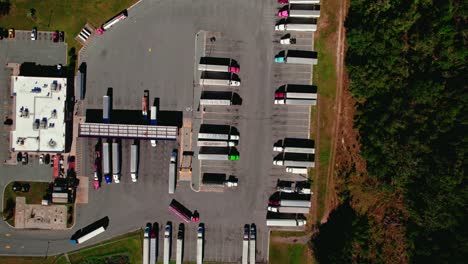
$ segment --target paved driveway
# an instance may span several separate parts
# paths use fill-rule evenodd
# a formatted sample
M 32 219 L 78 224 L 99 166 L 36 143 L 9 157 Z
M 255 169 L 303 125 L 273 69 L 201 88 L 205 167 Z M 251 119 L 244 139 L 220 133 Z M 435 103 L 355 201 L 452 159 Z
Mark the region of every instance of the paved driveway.
M 242 158 L 234 164 L 236 175 L 239 179 L 239 188 L 221 193 L 196 193 L 191 190 L 188 183 L 180 183 L 175 194 L 170 197 L 167 193 L 167 175 L 170 151 L 175 147 L 175 142 L 160 143 L 155 149 L 150 147 L 148 142 L 141 142 L 140 181 L 136 184 L 130 183 L 128 172 L 129 141 L 123 141 L 122 183 L 105 186 L 99 191 L 90 190 L 89 204 L 79 205 L 75 229 L 67 232 L 34 231 L 16 232 L 10 237 L 2 236 L 6 232 L 12 232 L 3 228 L 0 240 L 0 253 L 7 254 L 38 255 L 64 253 L 90 244 L 71 245 L 66 241 L 75 230 L 105 216 L 110 218 L 108 231 L 89 242 L 96 243 L 141 227 L 147 222 L 158 221 L 162 227 L 166 221 L 173 221 L 175 227 L 180 221 L 167 212 L 167 206 L 173 197 L 191 209 L 200 211 L 201 220 L 206 226 L 205 261 L 236 262 L 241 261 L 243 225 L 254 222 L 257 226 L 257 262 L 266 262 L 268 257 L 268 230 L 265 225 L 266 208 L 268 197 L 273 191 L 278 175 L 269 176 L 279 172 L 272 168 L 272 145 L 276 140 L 285 136 L 289 130 L 277 125 L 273 115 L 286 115 L 273 106 L 273 93 L 276 88 L 273 65 L 275 34 L 273 30 L 275 22 L 276 1 L 254 1 L 202 0 L 144 1 L 129 11 L 129 17 L 113 27 L 102 36 L 93 39 L 80 55 L 80 62 L 86 62 L 88 67 L 85 108 L 98 108 L 102 107 L 102 96 L 110 86 L 114 89 L 114 109 L 140 109 L 143 90 L 149 88 L 151 97 L 159 97 L 161 110 L 183 111 L 185 116 L 191 116 L 193 107 L 193 80 L 195 48 L 195 34 L 200 30 L 222 32 L 228 38 L 236 41 L 236 57 L 241 67 L 240 77 L 242 81 L 239 93 L 243 100 L 242 107 L 238 107 L 235 120 L 229 115 L 221 116 L 227 120 L 220 122 L 234 125 L 240 130 L 241 140 L 238 148 Z M 91 176 L 91 154 L 96 141 L 91 139 L 79 139 L 82 160 L 80 169 L 85 176 Z M 184 261 L 195 260 L 195 225 L 188 225 Z M 214 114 L 207 114 L 205 118 L 213 118 Z M 4 249 L 5 244 L 12 246 L 9 250 Z M 160 259 L 163 251 L 160 243 Z

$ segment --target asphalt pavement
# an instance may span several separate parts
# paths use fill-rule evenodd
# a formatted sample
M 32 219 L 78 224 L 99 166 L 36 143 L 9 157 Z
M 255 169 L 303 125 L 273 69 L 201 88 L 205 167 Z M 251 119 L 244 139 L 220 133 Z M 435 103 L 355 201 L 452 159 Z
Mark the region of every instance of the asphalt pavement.
M 89 203 L 77 206 L 76 224 L 72 230 L 62 232 L 40 231 L 14 231 L 1 224 L 0 254 L 37 255 L 50 255 L 72 251 L 128 232 L 143 227 L 148 222 L 159 222 L 161 228 L 168 221 L 172 221 L 176 227 L 180 220 L 168 212 L 167 207 L 171 199 L 175 198 L 191 210 L 198 210 L 201 222 L 205 224 L 206 232 L 204 261 L 227 262 L 240 262 L 242 255 L 242 237 L 244 224 L 256 223 L 257 229 L 256 262 L 267 262 L 269 233 L 265 223 L 267 201 L 281 172 L 272 166 L 272 145 L 279 139 L 296 134 L 302 136 L 308 136 L 308 107 L 274 106 L 273 101 L 274 90 L 298 69 L 302 74 L 293 77 L 306 81 L 310 76 L 310 66 L 286 67 L 273 65 L 273 58 L 279 48 L 273 42 L 278 36 L 274 32 L 276 1 L 260 1 L 196 0 L 154 1 L 144 0 L 128 11 L 129 17 L 112 27 L 101 36 L 92 39 L 79 55 L 80 63 L 87 62 L 87 87 L 84 108 L 101 108 L 103 96 L 109 87 L 113 87 L 113 105 L 115 109 L 140 109 L 143 90 L 150 89 L 150 98 L 160 97 L 160 110 L 182 111 L 184 116 L 192 116 L 200 122 L 213 121 L 236 126 L 241 136 L 239 147 L 240 159 L 227 165 L 239 179 L 239 187 L 222 193 L 194 192 L 186 181 L 178 184 L 175 195 L 167 194 L 168 169 L 170 153 L 177 142 L 161 142 L 153 149 L 148 142 L 141 142 L 140 157 L 140 177 L 138 183 L 131 183 L 128 167 L 130 140 L 122 140 L 122 180 L 120 184 L 105 185 L 99 190 L 89 190 Z M 194 113 L 194 96 L 195 36 L 201 30 L 224 33 L 225 38 L 233 41 L 227 49 L 215 50 L 237 60 L 241 67 L 240 76 L 242 83 L 237 92 L 242 96 L 242 106 L 225 109 L 209 109 L 200 117 Z M 106 216 L 110 219 L 109 227 L 105 233 L 81 245 L 71 245 L 67 240 L 76 230 Z M 92 153 L 96 139 L 79 138 L 78 143 L 82 162 L 78 162 L 80 174 L 92 177 Z M 195 261 L 195 241 L 185 243 L 185 261 Z M 196 224 L 189 224 L 186 228 L 189 237 L 195 237 Z M 160 243 L 159 258 L 162 259 L 162 243 Z M 305 41 L 312 38 L 312 34 L 305 36 Z M 294 115 L 296 120 L 289 120 Z

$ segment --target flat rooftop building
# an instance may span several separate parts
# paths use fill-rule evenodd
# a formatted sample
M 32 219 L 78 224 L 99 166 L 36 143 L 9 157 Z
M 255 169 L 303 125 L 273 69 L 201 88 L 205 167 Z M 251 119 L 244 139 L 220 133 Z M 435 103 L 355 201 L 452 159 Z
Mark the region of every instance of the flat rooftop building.
M 63 152 L 65 149 L 65 108 L 67 84 L 67 78 L 61 78 L 14 76 L 11 79 L 11 91 L 14 102 L 14 126 L 10 136 L 12 151 L 47 152 Z

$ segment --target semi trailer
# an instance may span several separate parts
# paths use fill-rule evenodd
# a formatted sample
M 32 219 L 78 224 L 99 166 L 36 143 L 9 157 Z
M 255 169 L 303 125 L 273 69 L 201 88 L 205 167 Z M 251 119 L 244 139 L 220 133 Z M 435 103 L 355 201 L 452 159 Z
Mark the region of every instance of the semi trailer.
M 281 206 L 268 206 L 268 211 L 279 213 L 292 213 L 305 214 L 309 214 L 310 208 L 306 207 L 299 207 Z
M 202 264 L 203 260 L 203 249 L 204 231 L 204 226 L 201 224 L 199 224 L 197 232 L 197 255 L 196 260 L 197 264 Z
M 313 140 L 308 139 L 288 138 L 283 139 L 280 144 L 277 144 L 273 146 L 273 151 L 283 152 L 288 153 L 296 153 L 311 154 L 315 154 L 315 145 Z
M 306 220 L 300 219 L 267 219 L 266 224 L 267 226 L 271 226 L 290 227 L 294 227 L 303 226 L 306 224 Z
M 119 183 L 120 181 L 120 157 L 120 145 L 118 142 L 114 142 L 113 144 L 112 142 L 112 155 L 113 173 L 113 178 L 115 183 Z
M 200 147 L 231 147 L 236 146 L 236 142 L 232 141 L 225 141 L 207 140 L 201 140 L 197 141 L 197 146 Z
M 233 104 L 233 97 L 234 93 L 230 92 L 209 91 L 203 91 L 201 95 L 200 101 L 200 105 L 221 106 L 228 106 Z
M 103 170 L 104 178 L 107 184 L 110 184 L 111 182 L 110 169 L 110 158 L 109 147 L 109 143 L 105 142 L 104 141 L 102 148 L 102 152 Z
M 289 50 L 285 51 L 279 53 L 282 55 L 277 55 L 273 60 L 277 63 L 296 64 L 315 65 L 318 63 L 317 54 L 318 53 L 314 51 L 294 50 Z
M 103 95 L 103 123 L 109 123 L 110 121 L 111 104 L 111 100 L 110 96 L 105 95 L 104 97 Z
M 168 188 L 168 192 L 169 194 L 173 194 L 175 192 L 176 176 L 177 170 L 176 172 L 177 162 L 177 151 L 173 151 L 171 154 L 170 162 L 169 167 L 169 173 Z
M 205 124 L 201 124 L 200 129 L 198 135 L 198 139 L 218 140 L 231 141 L 236 141 L 240 140 L 240 136 L 236 133 L 234 133 L 234 128 L 228 125 L 219 125 Z
M 143 243 L 143 257 L 142 255 L 143 264 L 149 264 L 149 256 L 150 238 L 151 228 L 151 224 L 148 223 L 145 228 L 144 232 Z
M 231 59 L 226 60 L 221 58 L 205 57 L 201 57 L 198 66 L 198 71 L 202 71 L 225 72 L 236 73 L 240 72 L 240 68 L 238 66 L 234 65 L 234 61 Z M 217 60 L 227 61 L 226 62 L 225 64 L 216 64 L 213 62 Z
M 278 4 L 320 4 L 320 0 L 277 0 Z
M 165 264 L 169 264 L 170 259 L 170 255 L 171 237 L 172 225 L 168 222 L 165 227 L 164 238 L 164 250 L 163 263 Z
M 176 264 L 182 264 L 183 245 L 184 234 L 183 228 L 179 227 L 179 229 L 177 237 L 176 252 Z M 180 225 L 183 227 L 183 224 Z
M 275 93 L 275 99 L 314 99 L 316 100 L 318 98 L 317 93 L 317 86 L 313 85 L 307 85 L 291 84 L 287 84 L 278 88 L 278 89 Z
M 286 20 L 284 20 L 279 23 L 275 25 L 275 30 L 278 31 L 296 31 L 313 32 L 317 30 L 317 24 L 315 23 L 291 23 Z
M 156 264 L 157 258 L 158 238 L 157 240 L 158 232 L 158 227 L 157 223 L 154 223 L 152 227 L 150 238 L 150 256 L 149 263 L 152 264 Z
M 249 249 L 249 254 L 250 264 L 255 264 L 256 256 L 256 226 L 255 224 L 251 224 L 250 228 L 250 232 Z
M 315 163 L 314 162 L 314 158 L 315 158 L 313 154 L 293 153 L 283 153 L 283 154 L 277 157 L 273 160 L 273 164 L 276 165 L 280 166 L 297 167 L 314 167 Z
M 231 147 L 200 147 L 200 149 L 198 155 L 198 159 L 201 160 L 229 160 L 233 161 L 238 160 L 240 156 L 239 155 L 235 149 Z
M 130 168 L 131 178 L 132 182 L 137 182 L 138 172 L 138 160 L 139 156 L 138 149 L 138 145 L 134 144 L 132 144 L 131 147 L 131 155 Z
M 289 5 L 284 7 L 279 11 L 278 12 L 278 17 L 283 18 L 291 17 L 308 18 L 319 18 L 320 16 L 320 5 L 312 4 L 307 5 L 301 4 L 298 5 L 294 4 L 293 5 Z
M 215 72 L 203 71 L 201 74 L 200 80 L 200 84 L 202 85 L 206 85 L 227 86 L 240 86 L 240 82 L 241 83 L 239 78 L 236 74 L 232 73 L 220 72 Z
M 280 99 L 275 99 L 274 102 L 275 104 L 286 105 L 296 105 L 309 106 L 313 106 L 317 105 L 317 100 L 313 99 L 291 99 L 284 98 Z
M 247 223 L 244 227 L 243 245 L 242 256 L 242 264 L 247 264 L 249 259 L 248 256 L 249 243 L 250 233 L 250 227 Z

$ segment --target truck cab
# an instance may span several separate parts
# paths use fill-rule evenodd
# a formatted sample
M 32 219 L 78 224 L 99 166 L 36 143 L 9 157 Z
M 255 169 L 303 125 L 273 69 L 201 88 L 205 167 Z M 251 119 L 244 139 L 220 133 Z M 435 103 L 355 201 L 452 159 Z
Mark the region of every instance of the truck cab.
M 197 235 L 198 239 L 203 239 L 203 237 L 204 229 L 202 224 L 199 224 L 197 232 Z
M 169 238 L 171 235 L 171 224 L 168 222 L 165 227 L 165 234 L 164 232 L 165 238 Z
M 243 240 L 249 240 L 249 237 L 250 227 L 247 223 L 244 227 L 244 231 Z

